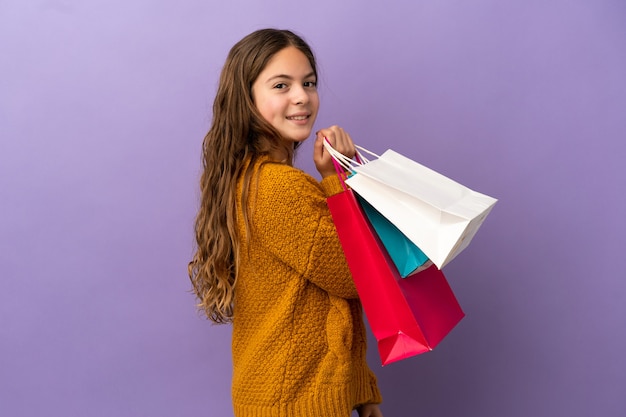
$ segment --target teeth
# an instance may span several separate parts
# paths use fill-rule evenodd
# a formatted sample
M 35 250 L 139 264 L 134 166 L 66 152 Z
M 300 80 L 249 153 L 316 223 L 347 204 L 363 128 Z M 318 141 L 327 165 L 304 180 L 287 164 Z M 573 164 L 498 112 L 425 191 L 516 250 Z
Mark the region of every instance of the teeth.
M 309 117 L 305 116 L 296 116 L 294 117 L 288 117 L 288 119 L 293 120 L 305 120 Z

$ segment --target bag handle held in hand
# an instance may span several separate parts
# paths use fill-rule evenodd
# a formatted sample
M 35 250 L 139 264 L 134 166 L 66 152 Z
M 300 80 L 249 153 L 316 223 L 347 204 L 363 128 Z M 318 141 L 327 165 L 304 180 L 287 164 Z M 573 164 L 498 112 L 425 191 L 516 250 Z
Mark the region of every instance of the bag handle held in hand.
M 336 168 L 340 167 L 349 172 L 354 172 L 353 166 L 357 165 L 358 163 L 350 158 L 340 153 L 340 152 L 333 148 L 330 142 L 327 138 L 324 138 L 324 146 L 326 150 L 331 156 L 334 164 Z
M 377 158 L 379 158 L 379 156 L 372 152 L 360 146 L 355 145 L 356 149 L 356 153 L 354 159 L 348 157 L 342 154 L 338 151 L 332 147 L 332 145 L 327 138 L 324 138 L 324 146 L 331 156 L 335 162 L 339 164 L 342 168 L 349 172 L 354 173 L 354 167 L 360 166 L 371 161 L 363 155 L 360 151 L 364 152 Z
M 346 191 L 349 189 L 345 183 L 345 178 L 346 171 L 352 172 L 351 166 L 349 164 L 345 159 L 346 157 L 334 149 L 327 138 L 324 136 L 324 143 L 325 149 L 330 153 L 331 157 L 334 167 L 343 189 Z
M 337 173 L 344 189 L 347 190 L 347 187 L 345 183 L 345 176 L 347 171 L 348 177 L 356 173 L 355 168 L 370 162 L 370 160 L 363 155 L 361 151 L 379 159 L 378 155 L 362 147 L 355 144 L 356 152 L 354 158 L 347 157 L 332 147 L 332 145 L 329 140 L 325 137 L 323 143 L 325 148 L 330 154 Z

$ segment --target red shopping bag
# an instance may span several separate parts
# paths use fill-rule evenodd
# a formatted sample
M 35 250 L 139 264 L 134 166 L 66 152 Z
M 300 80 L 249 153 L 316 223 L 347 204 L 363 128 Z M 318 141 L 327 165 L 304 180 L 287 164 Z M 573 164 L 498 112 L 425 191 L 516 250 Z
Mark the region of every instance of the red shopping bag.
M 443 273 L 434 265 L 427 269 L 406 278 L 402 278 L 354 195 L 353 191 L 349 189 L 326 199 L 363 307 L 371 329 L 378 342 L 378 348 L 383 365 L 432 350 L 460 321 L 465 316 Z

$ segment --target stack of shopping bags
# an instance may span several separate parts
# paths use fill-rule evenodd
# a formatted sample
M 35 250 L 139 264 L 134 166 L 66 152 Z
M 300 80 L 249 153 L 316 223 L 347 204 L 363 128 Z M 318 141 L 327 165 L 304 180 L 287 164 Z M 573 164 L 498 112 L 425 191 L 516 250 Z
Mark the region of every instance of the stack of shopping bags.
M 392 150 L 388 150 L 379 156 L 359 147 L 355 159 L 347 158 L 335 150 L 326 142 L 326 148 L 333 158 L 344 188 L 343 192 L 328 198 L 327 202 L 352 275 L 371 329 L 378 342 L 378 348 L 383 365 L 432 350 L 463 318 L 464 314 L 441 269 L 467 247 L 497 200 L 468 188 Z

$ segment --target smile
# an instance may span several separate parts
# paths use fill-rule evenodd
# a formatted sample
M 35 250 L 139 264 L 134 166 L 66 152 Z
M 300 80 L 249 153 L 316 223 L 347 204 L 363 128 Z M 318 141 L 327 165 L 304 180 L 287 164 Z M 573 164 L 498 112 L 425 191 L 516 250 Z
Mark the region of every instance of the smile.
M 305 116 L 288 116 L 287 119 L 290 120 L 294 120 L 299 121 L 306 120 L 311 116 L 307 115 L 303 115 Z

